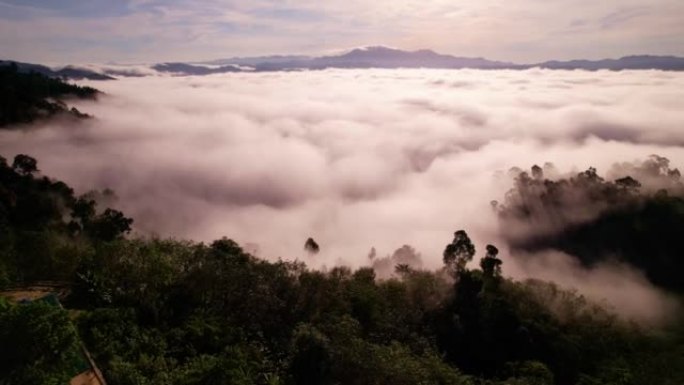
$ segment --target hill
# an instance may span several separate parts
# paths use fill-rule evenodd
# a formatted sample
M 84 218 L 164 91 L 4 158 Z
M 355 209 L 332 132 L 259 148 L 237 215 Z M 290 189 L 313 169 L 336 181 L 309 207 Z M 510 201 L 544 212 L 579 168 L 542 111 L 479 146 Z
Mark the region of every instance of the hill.
M 601 70 L 611 70 L 615 71 L 624 70 L 654 70 L 677 71 L 684 71 L 684 58 L 671 56 L 635 55 L 633 56 L 626 56 L 618 59 L 588 60 L 552 61 L 543 62 L 536 65 L 541 68 L 552 69 L 577 70 L 588 70 L 592 71 Z
M 644 70 L 651 69 L 671 71 L 684 71 L 684 58 L 672 56 L 639 55 L 622 57 L 617 59 L 556 61 L 549 61 L 538 63 L 517 64 L 510 62 L 493 61 L 484 58 L 461 57 L 450 55 L 440 54 L 428 49 L 408 51 L 380 46 L 374 46 L 354 49 L 342 54 L 316 57 L 300 56 L 265 56 L 250 58 L 238 58 L 217 60 L 205 63 L 211 64 L 248 66 L 257 71 L 273 71 L 301 69 L 350 68 L 422 68 L 445 69 L 504 69 L 523 70 L 537 67 L 546 69 L 581 70 Z
M 97 97 L 98 91 L 90 87 L 83 87 L 67 83 L 60 79 L 51 77 L 25 68 L 21 70 L 19 66 L 13 63 L 8 65 L 0 65 L 0 128 L 18 124 L 26 124 L 38 120 L 59 115 L 63 115 L 78 118 L 87 118 L 88 114 L 83 114 L 75 108 L 69 108 L 66 103 L 69 98 L 92 99 Z
M 612 180 L 606 180 L 591 168 L 574 176 L 558 179 L 545 179 L 542 167 L 534 166 L 530 173 L 520 171 L 515 178 L 515 186 L 506 195 L 505 199 L 497 208 L 503 233 L 512 248 L 529 252 L 537 252 L 545 250 L 559 250 L 577 257 L 582 264 L 590 267 L 603 262 L 614 260 L 626 263 L 644 272 L 649 280 L 656 286 L 684 295 L 684 281 L 681 274 L 684 269 L 684 244 L 680 241 L 681 231 L 684 227 L 684 188 L 679 170 L 671 167 L 668 159 L 654 155 L 640 164 L 623 164 L 620 173 Z
M 62 79 L 81 80 L 115 80 L 111 76 L 86 69 L 80 68 L 73 66 L 68 66 L 58 69 L 53 69 L 43 65 L 19 62 L 8 60 L 0 60 L 0 67 L 15 65 L 20 73 L 37 73 L 49 77 Z

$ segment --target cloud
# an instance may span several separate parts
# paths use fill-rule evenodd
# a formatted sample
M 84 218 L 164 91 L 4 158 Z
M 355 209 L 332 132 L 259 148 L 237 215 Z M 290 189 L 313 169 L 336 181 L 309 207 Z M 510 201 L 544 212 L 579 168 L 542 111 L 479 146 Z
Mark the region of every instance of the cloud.
M 442 250 L 455 230 L 466 229 L 480 250 L 488 243 L 503 245 L 489 201 L 501 200 L 511 185 L 495 177 L 496 172 L 552 161 L 560 171 L 580 171 L 594 165 L 604 176 L 617 162 L 632 162 L 656 154 L 669 158 L 674 168 L 684 165 L 682 124 L 684 116 L 684 74 L 653 71 L 620 72 L 534 71 L 339 70 L 281 73 L 239 73 L 198 77 L 151 76 L 89 83 L 107 93 L 96 102 L 76 102 L 76 107 L 97 117 L 77 124 L 49 122 L 34 130 L 0 131 L 0 154 L 8 158 L 20 152 L 34 155 L 45 174 L 64 180 L 80 192 L 110 187 L 120 196 L 119 208 L 135 219 L 136 232 L 209 241 L 224 235 L 255 248 L 263 258 L 301 258 L 314 266 L 331 265 L 339 261 L 355 266 L 366 264 L 369 251 L 374 246 L 378 256 L 390 255 L 404 244 L 416 248 L 427 268 L 440 267 Z M 321 246 L 321 252 L 309 259 L 302 246 L 309 236 Z M 525 276 L 511 264 L 504 263 L 504 273 Z
M 3 0 L 1 6 L 4 7 L 12 8 L 28 16 L 37 14 L 42 15 L 63 15 L 67 17 L 114 17 L 126 15 L 133 11 L 130 7 L 129 1 L 119 1 L 113 2 L 105 0 L 63 0 L 57 3 L 49 0 Z
M 515 259 L 503 261 L 509 264 L 508 269 L 519 277 L 526 277 L 553 282 L 563 288 L 573 288 L 592 301 L 604 305 L 619 315 L 643 324 L 658 324 L 669 321 L 674 321 L 670 317 L 677 313 L 681 306 L 675 296 L 664 292 L 654 287 L 641 272 L 626 265 L 615 262 L 605 262 L 591 268 L 582 267 L 576 258 L 564 253 L 551 250 L 533 255 L 520 255 Z

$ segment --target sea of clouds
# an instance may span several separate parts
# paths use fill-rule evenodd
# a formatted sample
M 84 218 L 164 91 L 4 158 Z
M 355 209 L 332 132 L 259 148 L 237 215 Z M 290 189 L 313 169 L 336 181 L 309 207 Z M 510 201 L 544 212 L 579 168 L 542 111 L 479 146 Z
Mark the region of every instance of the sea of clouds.
M 231 237 L 262 258 L 304 259 L 314 267 L 342 263 L 354 266 L 365 265 L 372 246 L 381 257 L 408 243 L 421 253 L 426 267 L 435 268 L 441 264 L 441 253 L 455 230 L 466 229 L 481 252 L 487 242 L 497 244 L 499 229 L 489 201 L 500 200 L 511 186 L 507 178 L 495 177 L 513 166 L 524 168 L 550 161 L 563 171 L 581 171 L 593 165 L 603 174 L 615 163 L 643 160 L 653 153 L 669 158 L 674 166 L 684 167 L 684 73 L 652 71 L 555 71 L 534 69 L 525 71 L 435 70 L 338 70 L 262 73 L 242 73 L 196 77 L 151 76 L 87 83 L 105 92 L 96 102 L 72 101 L 79 109 L 96 117 L 86 121 L 54 121 L 29 129 L 0 132 L 0 153 L 9 158 L 20 152 L 35 156 L 43 173 L 66 181 L 80 192 L 111 187 L 120 198 L 116 206 L 135 219 L 135 232 L 207 241 L 223 236 Z M 558 276 L 572 277 L 567 272 L 579 271 L 582 279 L 563 283 L 593 288 L 606 274 L 598 270 L 596 278 L 558 253 Z M 635 272 L 610 276 L 612 286 L 637 282 L 643 301 L 665 300 Z M 509 260 L 503 250 L 504 272 L 519 277 L 531 275 L 554 278 L 553 266 L 542 269 L 525 268 Z M 307 237 L 313 237 L 322 249 L 315 257 L 308 257 L 302 248 Z

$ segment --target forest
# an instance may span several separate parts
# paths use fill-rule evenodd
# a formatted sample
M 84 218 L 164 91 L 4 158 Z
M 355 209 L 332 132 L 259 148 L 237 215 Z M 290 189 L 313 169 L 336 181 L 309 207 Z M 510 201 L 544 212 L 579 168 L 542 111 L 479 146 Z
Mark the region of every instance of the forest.
M 340 266 L 325 271 L 309 270 L 303 262 L 264 261 L 245 253 L 239 245 L 226 237 L 208 244 L 172 239 L 128 237 L 133 221 L 117 210 L 99 207 L 97 202 L 112 191 L 92 192 L 78 197 L 68 185 L 40 174 L 36 159 L 22 153 L 10 161 L 0 158 L 0 286 L 9 287 L 39 281 L 66 281 L 72 287 L 63 311 L 37 302 L 22 304 L 0 303 L 0 384 L 64 383 L 74 371 L 73 345 L 80 339 L 89 348 L 109 384 L 596 384 L 680 384 L 684 376 L 684 331 L 678 322 L 656 330 L 627 322 L 578 294 L 538 280 L 514 281 L 500 275 L 505 259 L 494 245 L 474 245 L 465 230 L 458 230 L 444 248 L 442 270 L 427 271 L 399 263 L 392 279 L 379 279 L 371 266 L 354 270 Z M 638 245 L 682 222 L 681 199 L 658 191 L 654 196 L 638 195 L 632 181 L 626 186 L 601 180 L 591 170 L 563 183 L 598 189 L 601 197 L 617 199 L 598 220 L 519 246 L 533 248 L 544 242 L 575 245 L 590 263 L 594 251 L 615 246 L 611 233 L 658 215 L 666 217 L 629 239 Z M 633 260 L 648 270 L 654 281 L 682 293 L 669 276 L 672 266 L 682 266 L 675 253 L 681 246 L 662 235 L 656 261 Z M 532 209 L 515 204 L 522 188 L 530 189 L 538 183 L 522 175 L 501 211 L 506 221 L 514 215 L 530 215 Z M 605 238 L 597 239 L 596 231 L 605 232 Z
M 510 257 L 491 244 L 474 244 L 464 228 L 445 236 L 441 269 L 426 270 L 413 260 L 410 246 L 404 246 L 395 255 L 357 269 L 339 266 L 317 271 L 298 261 L 268 261 L 252 256 L 227 236 L 209 243 L 131 234 L 134 218 L 106 205 L 116 193 L 108 190 L 78 194 L 69 185 L 41 173 L 38 160 L 25 153 L 10 159 L 0 157 L 0 290 L 51 281 L 69 288 L 61 309 L 41 301 L 15 303 L 0 297 L 0 384 L 66 384 L 83 364 L 76 351 L 84 343 L 109 384 L 318 384 L 627 385 L 681 385 L 684 381 L 684 327 L 679 313 L 669 322 L 658 326 L 636 324 L 575 292 L 538 279 L 514 280 L 501 274 Z M 554 248 L 576 255 L 588 267 L 610 254 L 620 255 L 622 261 L 643 270 L 651 282 L 682 299 L 682 245 L 678 237 L 684 227 L 684 197 L 679 171 L 670 167 L 668 159 L 655 156 L 640 165 L 623 165 L 631 176 L 606 180 L 592 168 L 574 175 L 556 175 L 551 165 L 509 171 L 515 185 L 501 201 L 492 201 L 502 228 L 511 228 L 507 241 L 512 250 L 532 251 Z M 32 84 L 31 96 L 9 97 L 17 102 L 8 108 L 22 113 L 3 113 L 2 122 L 26 122 L 41 116 L 46 98 L 64 94 L 92 97 L 97 91 L 85 88 L 71 88 L 33 74 L 25 78 L 9 68 L 1 74 Z M 311 238 L 302 247 L 313 253 L 321 247 Z M 389 278 L 379 275 L 378 270 L 391 269 Z M 2 95 L 19 91 L 8 87 Z
M 86 118 L 90 116 L 83 113 L 74 107 L 69 108 L 66 103 L 69 98 L 88 99 L 96 99 L 98 92 L 95 88 L 80 86 L 68 83 L 58 78 L 49 77 L 36 72 L 22 72 L 16 63 L 4 62 L 0 64 L 0 129 L 12 125 L 29 123 L 41 119 L 62 115 L 77 118 Z

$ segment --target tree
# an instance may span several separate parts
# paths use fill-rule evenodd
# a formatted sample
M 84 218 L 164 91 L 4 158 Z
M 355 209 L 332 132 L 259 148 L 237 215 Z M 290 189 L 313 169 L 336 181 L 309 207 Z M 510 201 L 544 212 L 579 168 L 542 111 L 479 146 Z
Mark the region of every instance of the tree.
M 12 167 L 14 171 L 21 175 L 25 176 L 30 175 L 35 172 L 38 171 L 37 167 L 37 163 L 36 159 L 24 154 L 19 154 L 15 156 Z
M 505 383 L 515 385 L 519 384 L 532 385 L 546 385 L 554 383 L 554 375 L 546 365 L 538 361 L 518 361 L 506 363 L 506 371 L 510 376 Z
M 590 183 L 595 183 L 599 184 L 603 182 L 603 178 L 598 175 L 597 170 L 597 169 L 593 167 L 589 167 L 586 171 L 582 172 L 577 175 L 578 180 Z
M 443 254 L 443 260 L 445 265 L 452 273 L 454 272 L 459 273 L 465 270 L 466 264 L 471 261 L 475 253 L 475 247 L 464 230 L 459 230 L 454 233 L 454 240 L 449 244 L 446 247 Z
M 293 335 L 292 350 L 289 366 L 289 370 L 297 384 L 327 384 L 333 382 L 331 377 L 332 357 L 330 350 L 328 338 L 313 326 L 306 324 L 298 326 Z
M 649 175 L 653 176 L 668 175 L 669 171 L 669 159 L 655 154 L 649 155 L 649 159 L 644 162 L 642 166 L 643 170 Z
M 81 228 L 85 228 L 86 226 L 90 224 L 96 213 L 96 203 L 94 200 L 88 199 L 81 197 L 74 202 L 72 209 L 71 217 L 75 220 L 78 220 L 78 222 L 73 222 L 77 225 L 80 225 Z
M 681 176 L 681 175 L 680 171 L 676 168 L 668 171 L 668 175 L 672 180 L 676 182 L 680 180 Z
M 619 187 L 625 190 L 630 190 L 632 191 L 638 189 L 641 185 L 642 184 L 630 176 L 627 176 L 622 178 L 615 180 L 615 184 Z
M 320 250 L 319 245 L 315 242 L 313 238 L 309 237 L 306 241 L 304 247 L 305 250 L 310 254 L 317 254 Z
M 499 277 L 501 274 L 501 267 L 502 261 L 496 257 L 500 251 L 494 246 L 489 243 L 486 247 L 486 253 L 485 257 L 481 259 L 480 263 L 483 273 L 484 277 L 488 278 Z
M 86 230 L 93 238 L 105 241 L 111 241 L 121 237 L 125 234 L 130 232 L 133 220 L 124 216 L 122 212 L 108 208 L 101 214 L 94 218 L 90 224 L 86 228 Z
M 544 173 L 542 169 L 542 168 L 537 165 L 534 165 L 531 169 L 532 177 L 536 180 L 542 180 L 544 177 Z
M 409 274 L 412 270 L 411 266 L 408 264 L 397 264 L 395 267 L 395 272 L 400 275 L 405 275 Z
M 66 311 L 56 306 L 40 301 L 35 301 L 30 303 L 10 306 L 0 310 L 0 384 L 50 384 L 67 383 L 69 379 L 82 370 L 79 366 L 83 361 L 80 355 L 76 331 L 70 321 Z
M 234 241 L 225 237 L 216 240 L 211 243 L 211 249 L 222 254 L 242 254 L 243 252 L 242 248 Z

